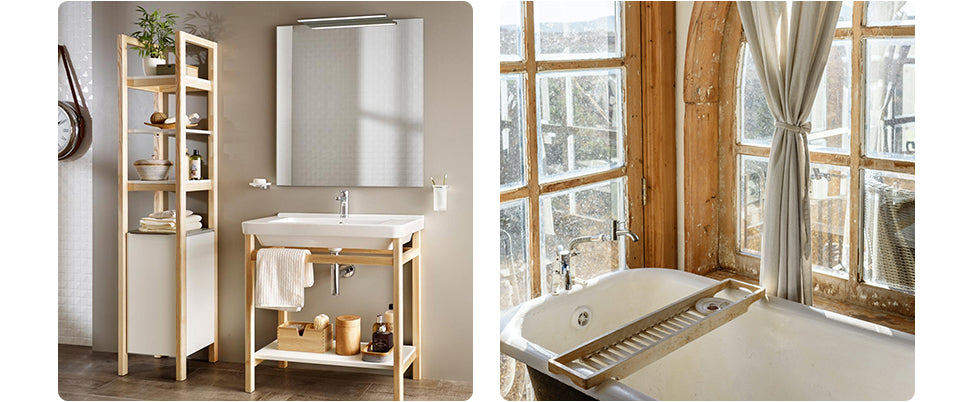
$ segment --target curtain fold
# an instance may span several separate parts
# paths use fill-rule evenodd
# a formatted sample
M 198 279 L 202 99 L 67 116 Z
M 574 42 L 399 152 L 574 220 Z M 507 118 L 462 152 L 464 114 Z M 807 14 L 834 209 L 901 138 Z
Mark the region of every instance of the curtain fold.
M 810 305 L 812 301 L 811 233 L 809 203 L 809 159 L 807 135 L 812 129 L 808 120 L 830 50 L 842 2 L 797 2 L 791 2 L 790 14 L 787 2 L 738 2 L 738 8 L 747 42 L 770 110 L 776 122 L 769 156 L 764 203 L 760 276 L 760 283 L 769 294 Z

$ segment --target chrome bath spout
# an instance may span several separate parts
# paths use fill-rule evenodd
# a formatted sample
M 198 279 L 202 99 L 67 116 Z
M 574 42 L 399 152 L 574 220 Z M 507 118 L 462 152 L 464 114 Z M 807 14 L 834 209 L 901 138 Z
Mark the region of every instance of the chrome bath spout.
M 639 237 L 634 233 L 626 229 L 621 228 L 622 221 L 613 220 L 611 233 L 598 235 L 578 237 L 570 240 L 568 243 L 568 247 L 558 246 L 558 253 L 557 259 L 560 264 L 559 270 L 555 272 L 563 277 L 564 289 L 567 291 L 571 290 L 574 281 L 571 274 L 570 261 L 571 257 L 579 255 L 579 253 L 576 249 L 579 244 L 591 242 L 606 241 L 620 241 L 624 236 L 635 242 L 639 241 Z

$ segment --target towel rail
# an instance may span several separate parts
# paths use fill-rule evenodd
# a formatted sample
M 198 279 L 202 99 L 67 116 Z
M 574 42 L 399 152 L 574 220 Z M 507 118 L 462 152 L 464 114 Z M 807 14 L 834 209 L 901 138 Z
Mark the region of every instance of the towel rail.
M 392 260 L 393 256 L 391 250 L 368 250 L 364 251 L 352 249 L 344 249 L 341 255 L 321 254 L 311 254 L 305 258 L 307 263 L 332 264 L 336 263 L 341 264 L 380 265 L 392 265 Z M 418 256 L 419 250 L 412 247 L 407 247 L 403 249 L 402 258 L 402 263 L 410 261 Z M 253 250 L 250 255 L 250 260 L 255 261 L 257 256 L 258 250 Z M 310 248 L 311 252 L 329 250 L 324 248 Z M 279 248 L 294 248 L 299 249 L 299 247 L 276 247 Z

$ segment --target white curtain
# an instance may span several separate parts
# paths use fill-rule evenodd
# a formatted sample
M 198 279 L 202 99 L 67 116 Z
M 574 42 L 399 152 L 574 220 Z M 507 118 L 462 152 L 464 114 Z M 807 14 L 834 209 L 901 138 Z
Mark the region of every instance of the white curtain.
M 806 136 L 812 130 L 808 119 L 823 73 L 830 49 L 842 2 L 799 2 L 791 2 L 790 14 L 787 2 L 739 2 L 738 7 L 745 34 L 768 105 L 776 122 L 768 164 L 762 235 L 760 282 L 769 294 L 810 305 L 812 301 L 811 238 L 809 203 L 809 157 Z

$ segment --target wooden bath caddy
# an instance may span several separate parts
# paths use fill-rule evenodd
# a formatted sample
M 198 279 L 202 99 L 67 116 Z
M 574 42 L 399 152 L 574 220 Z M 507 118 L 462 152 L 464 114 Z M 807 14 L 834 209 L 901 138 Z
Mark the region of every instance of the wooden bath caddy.
M 577 385 L 586 390 L 610 378 L 620 379 L 648 365 L 746 312 L 751 304 L 765 296 L 765 289 L 731 279 L 726 279 L 717 284 L 697 292 L 614 330 L 549 360 L 548 368 L 551 373 L 566 375 Z M 708 298 L 728 288 L 749 290 L 749 294 L 711 314 L 705 316 L 693 309 L 701 299 Z

